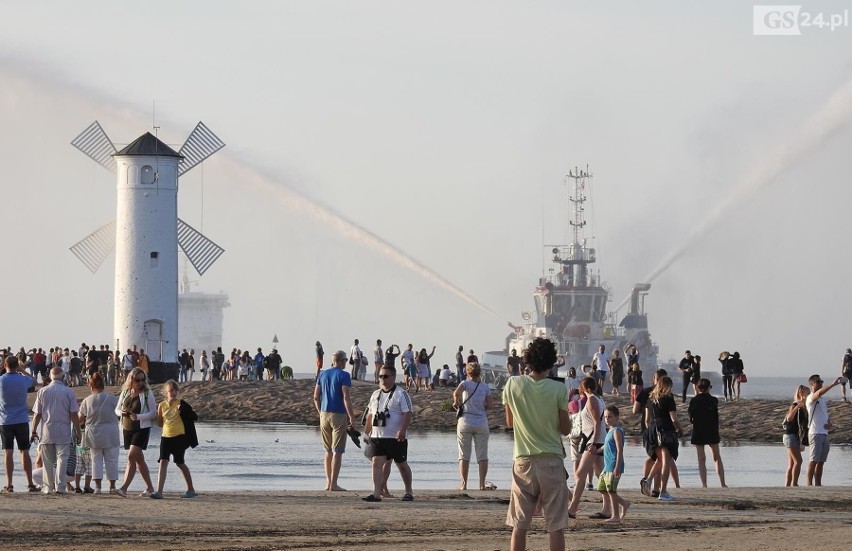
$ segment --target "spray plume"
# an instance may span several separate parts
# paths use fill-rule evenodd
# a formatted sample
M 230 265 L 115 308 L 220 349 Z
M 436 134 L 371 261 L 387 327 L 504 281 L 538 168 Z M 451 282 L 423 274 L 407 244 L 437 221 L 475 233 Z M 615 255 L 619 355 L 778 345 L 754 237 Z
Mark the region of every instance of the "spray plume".
M 650 283 L 666 271 L 696 243 L 705 237 L 718 223 L 724 215 L 730 214 L 731 210 L 742 207 L 763 189 L 777 180 L 778 176 L 798 163 L 824 143 L 836 132 L 852 123 L 852 80 L 849 80 L 830 97 L 821 108 L 804 121 L 798 131 L 790 134 L 791 138 L 763 157 L 736 187 L 735 191 L 725 200 L 717 204 L 701 224 L 693 227 L 683 242 L 664 258 L 658 265 L 644 280 Z M 629 300 L 629 296 L 616 308 L 620 310 Z

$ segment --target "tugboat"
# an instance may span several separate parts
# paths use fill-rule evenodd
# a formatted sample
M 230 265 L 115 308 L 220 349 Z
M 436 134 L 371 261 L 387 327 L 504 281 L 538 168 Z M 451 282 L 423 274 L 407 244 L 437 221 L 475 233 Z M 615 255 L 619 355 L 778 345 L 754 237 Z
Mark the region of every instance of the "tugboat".
M 593 355 L 602 343 L 608 352 L 620 350 L 624 359 L 626 348 L 632 344 L 638 348 L 645 381 L 650 381 L 650 373 L 657 368 L 658 347 L 652 340 L 643 303 L 651 287 L 649 283 L 638 283 L 633 288 L 627 314 L 616 324 L 618 312 L 608 312 L 607 308 L 612 299 L 611 291 L 599 274 L 591 273 L 590 266 L 596 262 L 596 250 L 588 246 L 584 235 L 586 191 L 592 177 L 587 170 L 572 169 L 566 177 L 566 183 L 573 187 L 570 198 L 571 210 L 568 222 L 572 229 L 573 239 L 569 244 L 546 245 L 545 253 L 556 266 L 549 269 L 541 278 L 533 294 L 535 311 L 522 313 L 523 325 L 509 324 L 513 331 L 506 339 L 506 351 L 485 354 L 489 366 L 496 371 L 505 363 L 504 355 L 516 348 L 519 355 L 535 337 L 547 337 L 555 343 L 564 365 L 559 367 L 559 377 L 565 376 L 569 367 L 577 367 L 578 375 L 582 377 L 581 366 L 591 364 Z

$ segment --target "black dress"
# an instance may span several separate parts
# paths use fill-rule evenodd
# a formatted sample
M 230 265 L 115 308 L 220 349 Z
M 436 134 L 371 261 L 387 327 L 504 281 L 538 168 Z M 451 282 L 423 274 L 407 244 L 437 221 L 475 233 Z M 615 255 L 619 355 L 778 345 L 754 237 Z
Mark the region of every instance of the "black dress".
M 716 444 L 720 443 L 719 428 L 718 399 L 707 393 L 701 393 L 691 399 L 688 409 L 690 419 L 693 425 L 691 440 L 692 445 L 703 445 Z

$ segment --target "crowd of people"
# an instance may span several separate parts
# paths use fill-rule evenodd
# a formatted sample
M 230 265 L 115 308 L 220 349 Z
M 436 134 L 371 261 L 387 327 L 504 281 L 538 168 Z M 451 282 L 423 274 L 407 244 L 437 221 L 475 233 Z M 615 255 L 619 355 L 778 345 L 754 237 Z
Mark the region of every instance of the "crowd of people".
M 182 497 L 197 496 L 185 458 L 185 450 L 198 444 L 194 423 L 197 418 L 190 405 L 178 398 L 180 382 L 171 380 L 164 385 L 165 400 L 158 403 L 146 377 L 147 355 L 133 347 L 120 357 L 105 346 L 83 346 L 74 351 L 62 348 L 2 351 L 4 374 L 0 379 L 0 413 L 7 479 L 3 492 L 13 492 L 14 448 L 19 450 L 28 491 L 50 493 L 102 493 L 104 477 L 110 494 L 126 497 L 137 472 L 146 486 L 141 495 L 161 500 L 169 463 L 173 460 L 187 484 Z M 539 337 L 522 354 L 512 350 L 507 362 L 507 381 L 502 391 L 507 427 L 514 430 L 514 464 L 507 524 L 513 527 L 512 547 L 522 549 L 532 516 L 542 514 L 555 547 L 569 520 L 576 518 L 584 491 L 597 489 L 602 497 L 600 510 L 589 516 L 612 525 L 622 522 L 631 504 L 618 494 L 619 481 L 625 469 L 621 410 L 604 400 L 606 383 L 615 397 L 624 381 L 624 364 L 617 349 L 610 357 L 602 344 L 587 366 L 571 367 L 565 379 L 556 376 L 563 363 L 551 341 Z M 338 349 L 327 368 L 321 343 L 316 343 L 317 372 L 314 397 L 325 456 L 326 491 L 346 491 L 338 483 L 347 438 L 364 445 L 372 466 L 372 493 L 362 498 L 375 503 L 391 497 L 387 483 L 394 463 L 404 483 L 403 501 L 413 501 L 413 475 L 407 460 L 409 427 L 413 410 L 411 393 L 452 385 L 452 406 L 456 410 L 460 490 L 468 490 L 471 460 L 476 459 L 478 490 L 494 489 L 487 480 L 489 427 L 488 412 L 493 406 L 492 387 L 482 382 L 482 371 L 475 351 L 457 347 L 455 373 L 446 365 L 432 373 L 430 362 L 436 349 L 384 346 L 380 339 L 373 350 L 373 381 L 376 385 L 361 419 L 355 419 L 349 391 L 353 379 L 366 378 L 370 362 L 356 338 L 348 354 Z M 674 501 L 669 484 L 679 487 L 677 464 L 680 440 L 685 431 L 678 414 L 674 382 L 665 368 L 654 371 L 648 386 L 643 383 L 637 350 L 631 345 L 625 349 L 631 412 L 639 416 L 646 459 L 642 467 L 641 493 L 664 502 Z M 836 385 L 844 389 L 852 372 L 852 349 L 848 349 L 841 363 L 841 376 L 827 384 L 816 373 L 798 388 L 783 420 L 783 442 L 789 454 L 785 485 L 798 486 L 805 445 L 810 447 L 806 484 L 821 486 L 823 467 L 829 452 L 828 432 L 831 427 L 825 394 Z M 701 358 L 687 350 L 677 367 L 682 376 L 681 401 L 685 404 L 690 387 L 693 393 L 686 409 L 702 487 L 707 487 L 707 447 L 721 487 L 726 487 L 724 467 L 720 452 L 719 399 L 711 395 L 712 382 L 701 375 Z M 280 356 L 275 349 L 266 357 L 259 347 L 254 357 L 235 348 L 227 359 L 219 348 L 210 357 L 202 350 L 199 366 L 204 379 L 271 379 L 282 377 Z M 738 400 L 743 364 L 738 353 L 720 353 L 725 400 Z M 162 427 L 157 484 L 152 480 L 144 454 L 154 422 Z M 181 380 L 192 381 L 194 351 L 180 354 Z M 86 382 L 92 393 L 79 404 L 69 386 Z M 124 476 L 119 486 L 118 451 L 122 442 L 127 454 Z M 574 484 L 568 485 L 563 437 L 567 438 Z M 27 394 L 34 391 L 41 378 L 30 424 Z M 103 391 L 108 383 L 124 380 L 118 396 Z M 35 462 L 28 456 L 32 445 L 39 447 Z
M 4 354 L 2 362 L 4 372 L 0 378 L 0 433 L 6 459 L 5 464 L 6 483 L 2 493 L 13 493 L 14 449 L 18 448 L 28 491 L 62 495 L 69 493 L 104 493 L 103 481 L 106 476 L 109 493 L 125 498 L 137 471 L 147 486 L 142 495 L 161 500 L 169 461 L 173 458 L 188 487 L 181 497 L 196 497 L 190 472 L 184 461 L 185 450 L 198 444 L 194 426 L 197 416 L 188 403 L 178 399 L 179 385 L 172 379 L 164 384 L 165 400 L 157 403 L 146 373 L 140 366 L 127 370 L 119 396 L 105 392 L 106 381 L 96 365 L 85 380 L 91 392 L 80 404 L 69 384 L 75 377 L 55 361 L 48 371 L 42 371 L 40 357 L 36 375 L 25 373 L 18 354 Z M 153 485 L 144 454 L 154 422 L 162 428 L 157 486 Z M 122 484 L 117 487 L 119 448 L 122 442 L 128 456 Z M 28 394 L 36 391 L 36 377 L 41 378 L 42 386 L 37 392 L 32 410 L 33 418 L 29 419 Z M 30 450 L 37 446 L 36 462 L 31 461 Z

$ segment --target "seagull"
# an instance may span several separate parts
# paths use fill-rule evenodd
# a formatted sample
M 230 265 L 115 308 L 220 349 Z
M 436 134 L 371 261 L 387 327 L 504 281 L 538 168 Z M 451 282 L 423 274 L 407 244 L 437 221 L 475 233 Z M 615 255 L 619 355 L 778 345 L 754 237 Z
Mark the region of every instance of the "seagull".
M 215 443 L 215 440 L 211 439 L 206 440 L 207 443 Z
M 278 441 L 280 440 L 276 438 L 274 441 L 276 443 L 280 442 Z

